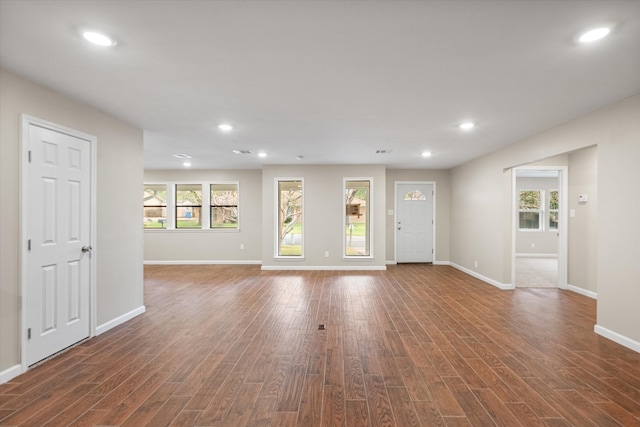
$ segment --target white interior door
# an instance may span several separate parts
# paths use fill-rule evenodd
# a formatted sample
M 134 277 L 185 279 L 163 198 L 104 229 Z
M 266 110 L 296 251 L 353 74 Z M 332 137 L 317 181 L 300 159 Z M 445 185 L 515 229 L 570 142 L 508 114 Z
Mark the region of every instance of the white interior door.
M 396 187 L 396 262 L 400 263 L 433 262 L 433 201 L 434 195 L 433 184 L 427 183 L 398 183 Z
M 26 138 L 29 152 L 26 175 L 26 199 L 23 204 L 27 242 L 26 261 L 26 364 L 31 365 L 85 338 L 90 335 L 91 227 L 91 142 L 86 140 L 31 124 L 28 124 Z

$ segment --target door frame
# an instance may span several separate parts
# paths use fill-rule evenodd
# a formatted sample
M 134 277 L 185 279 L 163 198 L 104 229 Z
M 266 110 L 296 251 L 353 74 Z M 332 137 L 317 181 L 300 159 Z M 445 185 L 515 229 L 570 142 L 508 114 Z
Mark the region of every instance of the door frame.
M 521 166 L 512 168 L 512 192 L 511 215 L 512 219 L 511 238 L 511 283 L 514 288 L 516 287 L 515 279 L 516 273 L 516 238 L 518 230 L 518 211 L 517 207 L 518 193 L 516 182 L 518 170 L 558 170 L 559 188 L 560 193 L 559 196 L 560 209 L 558 210 L 559 220 L 558 267 L 558 279 L 557 284 L 559 289 L 568 289 L 568 192 L 568 166 Z
M 436 257 L 437 253 L 436 248 L 436 238 L 437 240 L 436 231 L 436 197 L 437 193 L 435 181 L 394 181 L 394 204 L 393 219 L 394 241 L 394 264 L 397 264 L 397 243 L 398 239 L 397 234 L 397 216 L 398 206 L 397 202 L 398 190 L 399 185 L 410 184 L 424 185 L 422 184 L 432 185 L 433 191 L 432 217 L 433 219 L 432 228 L 433 242 L 432 240 L 433 260 L 432 265 L 437 265 Z
M 20 241 L 19 245 L 20 269 L 20 329 L 21 369 L 23 373 L 28 370 L 27 359 L 27 263 L 28 250 L 27 245 L 28 233 L 28 224 L 27 213 L 30 208 L 28 205 L 29 179 L 28 167 L 29 163 L 29 127 L 33 125 L 39 127 L 87 141 L 90 145 L 91 151 L 90 220 L 90 232 L 89 243 L 93 248 L 89 261 L 90 269 L 89 300 L 89 338 L 96 336 L 97 319 L 96 310 L 96 268 L 98 255 L 96 210 L 97 202 L 97 137 L 44 120 L 25 114 L 20 114 L 21 123 L 20 146 L 21 153 L 19 179 L 20 196 L 19 205 L 19 225 Z

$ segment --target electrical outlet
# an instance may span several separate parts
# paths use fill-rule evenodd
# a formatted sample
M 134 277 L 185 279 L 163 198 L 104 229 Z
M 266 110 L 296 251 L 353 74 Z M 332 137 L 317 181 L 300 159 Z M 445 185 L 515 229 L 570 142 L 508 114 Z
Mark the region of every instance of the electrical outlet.
M 325 251 L 324 255 L 327 259 L 329 256 L 329 251 Z
M 478 266 L 478 262 L 479 261 L 475 260 L 474 265 L 475 268 L 479 267 Z
M 243 250 L 244 250 L 245 246 L 242 242 L 240 245 L 240 249 Z
M 535 248 L 535 243 L 531 243 L 531 248 Z

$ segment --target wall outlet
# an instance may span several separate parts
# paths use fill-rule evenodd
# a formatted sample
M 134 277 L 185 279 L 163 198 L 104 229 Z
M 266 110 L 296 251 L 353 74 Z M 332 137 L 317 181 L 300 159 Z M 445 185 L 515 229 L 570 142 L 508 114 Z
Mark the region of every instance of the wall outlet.
M 474 262 L 474 267 L 477 268 L 478 266 L 478 262 L 476 259 Z
M 324 254 L 324 255 L 327 259 L 329 256 L 329 251 L 325 251 Z
M 244 250 L 245 246 L 242 242 L 240 245 L 240 249 L 243 250 Z
M 535 248 L 535 243 L 531 243 L 531 248 Z

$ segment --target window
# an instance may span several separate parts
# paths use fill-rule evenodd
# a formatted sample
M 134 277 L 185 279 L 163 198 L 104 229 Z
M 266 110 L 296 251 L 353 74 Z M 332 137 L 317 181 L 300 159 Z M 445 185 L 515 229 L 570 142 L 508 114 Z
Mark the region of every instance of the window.
M 144 228 L 166 228 L 167 193 L 165 184 L 144 184 L 143 201 L 143 206 Z
M 552 231 L 558 230 L 559 213 L 558 208 L 559 210 L 559 194 L 558 190 L 550 190 L 549 193 L 549 205 L 548 209 L 549 215 L 549 220 L 548 222 L 549 230 L 554 230 Z
M 175 184 L 175 193 L 176 204 L 175 208 L 176 226 L 177 229 L 187 229 L 202 228 L 202 223 L 201 211 L 202 207 L 202 184 Z
M 360 180 L 345 180 L 345 214 L 344 257 L 371 256 L 371 243 L 370 232 L 371 216 L 369 211 L 370 203 L 370 195 L 371 181 L 367 179 Z
M 405 194 L 404 199 L 404 200 L 409 201 L 414 201 L 412 200 L 421 201 L 427 200 L 425 196 L 421 191 L 417 190 L 413 190 Z
M 519 192 L 519 230 L 541 230 L 542 228 L 541 218 L 542 214 L 541 194 L 541 190 L 524 190 Z
M 299 257 L 303 257 L 303 183 L 301 179 L 294 179 L 290 180 L 277 180 L 277 205 L 278 209 L 277 222 L 278 237 L 277 244 L 277 256 L 282 257 L 286 256 Z
M 219 183 L 217 184 L 210 184 L 210 228 L 238 228 L 238 183 Z

